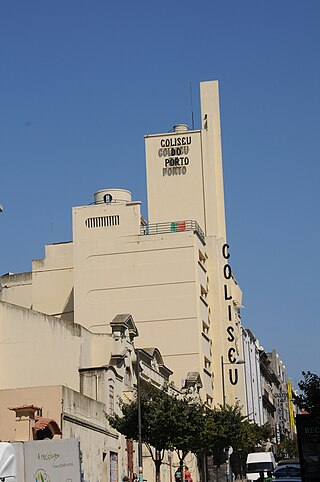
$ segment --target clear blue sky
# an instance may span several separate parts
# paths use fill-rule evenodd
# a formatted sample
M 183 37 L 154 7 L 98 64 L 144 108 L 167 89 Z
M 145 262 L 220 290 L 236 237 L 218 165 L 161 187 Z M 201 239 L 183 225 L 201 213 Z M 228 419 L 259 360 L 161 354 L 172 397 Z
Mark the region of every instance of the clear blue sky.
M 320 350 L 319 311 L 317 305 L 319 286 L 320 242 L 319 217 L 320 19 L 320 0 L 280 0 L 136 1 L 109 2 L 104 0 L 0 0 L 0 199 L 6 210 L 0 217 L 0 273 L 30 271 L 32 259 L 44 257 L 44 245 L 71 239 L 71 206 L 92 203 L 94 191 L 108 187 L 121 187 L 132 190 L 134 199 L 143 201 L 143 212 L 147 217 L 144 147 L 144 134 L 165 132 L 178 122 L 191 124 L 190 82 L 192 87 L 196 129 L 199 125 L 199 81 L 219 79 L 227 224 L 233 271 L 244 292 L 243 324 L 252 330 L 266 350 L 277 349 L 295 386 L 302 377 L 301 370 L 309 370 L 319 374 Z

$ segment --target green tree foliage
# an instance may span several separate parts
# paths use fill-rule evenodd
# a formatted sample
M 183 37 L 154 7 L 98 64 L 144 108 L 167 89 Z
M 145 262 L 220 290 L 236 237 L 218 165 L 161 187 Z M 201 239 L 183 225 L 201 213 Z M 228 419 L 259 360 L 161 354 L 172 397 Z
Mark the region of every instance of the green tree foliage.
M 240 408 L 236 406 L 234 407 L 228 405 L 224 408 L 222 407 L 211 410 L 207 410 L 203 422 L 202 430 L 199 435 L 198 446 L 196 451 L 198 455 L 214 455 L 218 465 L 220 465 L 220 461 L 225 459 L 224 452 L 225 448 L 239 444 L 238 443 L 238 436 L 241 425 L 244 418 L 241 414 Z
M 246 461 L 248 453 L 253 452 L 260 446 L 262 445 L 273 437 L 273 431 L 271 426 L 268 422 L 262 426 L 252 422 L 249 422 L 246 416 L 241 425 L 239 433 L 237 438 L 238 442 L 235 447 L 235 451 L 232 456 L 231 461 L 231 465 L 234 473 L 240 473 L 245 474 L 246 470 Z
M 240 405 L 232 406 L 228 405 L 224 407 L 221 406 L 213 410 L 208 410 L 204 419 L 203 428 L 199 436 L 198 449 L 196 452 L 199 455 L 213 455 L 216 466 L 225 461 L 225 449 L 231 446 L 234 451 L 239 451 L 248 452 L 252 450 L 259 444 L 269 439 L 271 435 L 271 429 L 269 425 L 261 427 L 254 423 L 248 421 L 247 417 L 242 415 Z
M 294 458 L 298 457 L 298 449 L 297 438 L 293 439 L 285 438 L 284 440 L 280 442 L 281 443 L 277 445 L 277 460 L 278 460 L 286 458 Z
M 150 385 L 142 389 L 141 398 L 141 431 L 142 441 L 147 447 L 155 465 L 156 471 L 156 479 L 160 481 L 160 467 L 166 450 L 175 450 L 179 456 L 181 468 L 183 465 L 183 461 L 188 452 L 192 451 L 194 447 L 194 440 L 196 439 L 199 429 L 199 425 L 202 415 L 202 405 L 198 403 L 193 403 L 186 397 L 181 399 L 176 396 L 168 394 L 168 386 L 160 390 Z M 138 404 L 136 398 L 132 401 L 128 402 L 120 401 L 120 407 L 122 412 L 121 416 L 115 414 L 114 416 L 107 415 L 110 425 L 128 438 L 138 441 L 139 436 L 138 429 Z
M 142 441 L 147 447 L 154 462 L 156 470 L 156 480 L 160 481 L 160 467 L 166 450 L 176 451 L 179 457 L 181 471 L 186 455 L 192 451 L 201 461 L 205 455 L 213 455 L 215 463 L 218 467 L 226 460 L 226 449 L 231 446 L 234 451 L 249 451 L 259 443 L 268 439 L 270 435 L 267 427 L 261 427 L 248 421 L 241 413 L 241 409 L 238 405 L 234 406 L 219 407 L 211 410 L 200 402 L 190 399 L 187 395 L 180 397 L 168 394 L 168 386 L 160 390 L 150 385 L 143 389 L 141 395 L 141 431 Z M 120 400 L 121 415 L 107 415 L 110 425 L 126 437 L 138 441 L 139 436 L 138 429 L 138 404 L 136 399 L 126 402 Z
M 203 429 L 204 423 L 204 415 L 205 405 L 196 400 L 191 399 L 186 395 L 181 398 L 176 398 L 172 407 L 174 415 L 171 419 L 170 449 L 173 450 L 177 453 L 180 463 L 180 473 L 183 473 L 184 460 L 187 454 L 190 452 L 196 453 L 199 435 Z
M 320 379 L 319 375 L 314 374 L 309 371 L 305 372 L 303 370 L 302 375 L 305 378 L 298 383 L 299 388 L 303 393 L 298 397 L 297 402 L 298 406 L 308 412 L 312 413 L 320 411 Z
M 171 449 L 171 439 L 170 435 L 171 431 L 172 418 L 174 418 L 173 408 L 176 398 L 169 396 L 165 389 L 159 390 L 150 385 L 142 389 L 141 398 L 141 431 L 142 441 L 148 449 L 156 468 L 157 480 L 159 480 L 160 468 L 164 455 L 165 451 Z M 126 402 L 122 400 L 119 402 L 122 413 L 122 417 L 116 414 L 112 416 L 106 415 L 109 421 L 110 425 L 127 438 L 138 441 L 139 437 L 138 422 L 138 402 L 136 398 L 132 401 Z

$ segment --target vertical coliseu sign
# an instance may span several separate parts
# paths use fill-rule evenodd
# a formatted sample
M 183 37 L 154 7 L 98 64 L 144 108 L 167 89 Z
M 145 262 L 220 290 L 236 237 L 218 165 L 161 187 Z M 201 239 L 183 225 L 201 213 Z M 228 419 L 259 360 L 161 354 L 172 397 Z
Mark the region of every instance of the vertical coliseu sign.
M 228 345 L 228 349 L 227 354 L 228 362 L 231 366 L 228 371 L 229 380 L 232 385 L 236 385 L 238 382 L 238 371 L 237 367 L 232 366 L 237 362 L 236 355 L 238 355 L 237 350 L 235 344 L 236 338 L 234 333 L 235 329 L 232 325 L 233 320 L 232 315 L 232 309 L 233 311 L 232 302 L 233 297 L 230 291 L 229 293 L 227 281 L 232 278 L 232 270 L 228 262 L 229 257 L 230 259 L 230 253 L 228 252 L 229 246 L 226 242 L 222 247 L 222 256 L 226 261 L 223 267 L 223 276 L 225 281 L 223 290 L 224 292 L 224 299 L 227 303 L 226 307 L 227 309 L 227 319 L 226 338 Z

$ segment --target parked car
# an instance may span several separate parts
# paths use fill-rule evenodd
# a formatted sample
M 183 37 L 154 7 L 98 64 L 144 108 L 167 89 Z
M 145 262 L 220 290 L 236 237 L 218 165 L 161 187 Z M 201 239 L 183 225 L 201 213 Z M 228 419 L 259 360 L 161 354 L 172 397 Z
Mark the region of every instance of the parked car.
M 300 477 L 301 479 L 301 470 L 300 465 L 296 464 L 290 464 L 286 465 L 282 465 L 278 466 L 274 469 L 274 476 L 275 478 L 286 477 Z
M 273 453 L 271 452 L 256 452 L 254 453 L 249 453 L 247 457 L 246 464 L 246 477 L 248 482 L 256 481 L 259 477 L 262 471 L 266 476 L 269 471 L 272 473 L 276 465 Z
M 286 478 L 290 477 L 297 478 L 301 480 L 301 470 L 299 462 L 297 459 L 286 459 L 279 461 L 275 469 L 274 470 L 274 474 L 273 474 L 276 480 L 278 480 L 281 478 Z

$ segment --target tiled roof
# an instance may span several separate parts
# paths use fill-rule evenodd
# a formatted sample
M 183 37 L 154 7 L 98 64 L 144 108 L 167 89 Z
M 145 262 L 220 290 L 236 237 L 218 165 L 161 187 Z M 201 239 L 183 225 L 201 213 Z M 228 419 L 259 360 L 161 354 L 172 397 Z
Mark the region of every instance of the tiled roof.
M 50 425 L 50 428 L 53 433 L 58 435 L 62 435 L 62 433 L 58 425 L 55 420 L 38 416 L 35 416 L 35 426 L 34 428 L 35 432 L 42 430 L 46 428 Z
M 36 411 L 40 409 L 39 407 L 32 405 L 22 405 L 24 406 L 13 407 L 9 407 L 9 410 L 15 411 L 22 410 L 32 410 Z

